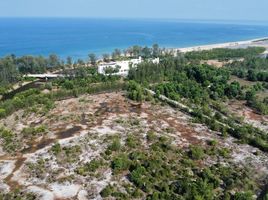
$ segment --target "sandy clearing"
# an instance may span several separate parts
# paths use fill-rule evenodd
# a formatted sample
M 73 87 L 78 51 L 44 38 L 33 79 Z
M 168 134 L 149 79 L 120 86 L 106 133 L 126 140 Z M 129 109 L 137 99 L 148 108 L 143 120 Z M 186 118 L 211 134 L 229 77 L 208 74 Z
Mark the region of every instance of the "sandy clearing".
M 13 160 L 7 161 L 9 160 L 5 161 L 0 161 L 0 180 L 6 179 L 5 178 L 9 175 L 10 175 L 15 167 L 15 162 L 17 161 Z
M 209 140 L 217 140 L 219 146 L 231 148 L 232 152 L 230 162 L 235 162 L 239 164 L 248 164 L 253 166 L 253 170 L 257 169 L 261 169 L 264 175 L 268 173 L 264 165 L 268 162 L 267 155 L 261 153 L 258 157 L 251 155 L 255 149 L 249 146 L 244 146 L 236 143 L 235 139 L 226 140 L 218 135 L 218 133 L 210 131 L 206 126 L 199 124 L 192 124 L 191 117 L 169 106 L 153 105 L 145 101 L 142 106 L 134 108 L 120 93 L 116 94 L 112 93 L 109 98 L 106 95 L 92 96 L 86 98 L 94 99 L 95 103 L 85 104 L 80 103 L 78 99 L 66 100 L 62 106 L 60 102 L 52 112 L 60 116 L 64 117 L 64 115 L 58 111 L 63 109 L 70 102 L 79 102 L 83 109 L 76 105 L 73 113 L 80 116 L 90 110 L 94 110 L 94 116 L 85 116 L 85 124 L 82 125 L 78 122 L 67 121 L 62 121 L 60 124 L 52 119 L 48 126 L 56 129 L 59 125 L 63 127 L 60 131 L 79 125 L 82 129 L 69 138 L 56 140 L 64 147 L 78 145 L 82 148 L 82 152 L 76 162 L 64 164 L 58 163 L 56 157 L 51 154 L 50 150 L 52 143 L 40 150 L 24 155 L 26 159 L 24 164 L 14 173 L 12 181 L 18 181 L 20 185 L 27 189 L 36 193 L 42 198 L 62 198 L 101 199 L 99 192 L 114 180 L 111 170 L 104 168 L 98 178 L 81 176 L 75 173 L 76 167 L 91 161 L 92 159 L 101 157 L 110 141 L 105 140 L 108 136 L 116 134 L 120 136 L 123 143 L 128 134 L 134 134 L 140 137 L 141 141 L 141 145 L 147 145 L 146 141 L 147 131 L 152 130 L 158 135 L 164 135 L 170 138 L 173 144 L 181 147 L 185 147 L 191 144 L 204 144 Z M 30 162 L 34 163 L 40 158 L 46 159 L 47 172 L 53 173 L 59 170 L 61 171 L 53 177 L 53 182 L 51 183 L 46 180 L 49 175 L 49 173 L 43 177 L 31 177 L 25 163 Z M 76 176 L 63 184 L 57 180 L 68 178 L 74 175 Z M 217 162 L 213 159 L 206 164 Z M 4 183 L 0 183 L 0 187 L 5 188 Z M 74 189 L 67 192 L 72 185 Z M 252 156 L 252 160 L 247 159 Z M 106 103 L 101 105 L 102 101 Z M 245 148 L 241 151 L 238 149 Z
M 54 194 L 50 191 L 37 186 L 29 186 L 27 189 L 27 191 L 31 192 L 37 195 L 39 199 L 40 200 L 54 200 Z
M 71 198 L 75 197 L 78 193 L 81 186 L 80 185 L 65 183 L 67 184 L 52 183 L 54 184 L 49 185 L 48 187 L 52 192 L 55 196 L 57 198 L 65 198 L 63 199 Z

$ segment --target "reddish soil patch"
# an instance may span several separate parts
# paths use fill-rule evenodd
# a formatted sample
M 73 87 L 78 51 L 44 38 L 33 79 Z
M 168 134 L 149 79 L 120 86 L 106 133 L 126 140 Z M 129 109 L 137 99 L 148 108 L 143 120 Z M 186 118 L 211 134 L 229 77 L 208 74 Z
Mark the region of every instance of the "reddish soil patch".
M 178 124 L 178 123 L 175 119 L 169 120 L 167 118 L 163 120 L 166 121 L 169 125 L 170 127 L 174 127 L 181 135 L 184 139 L 186 139 L 189 143 L 194 145 L 199 144 L 202 142 L 194 136 L 198 135 L 198 134 L 192 127 L 184 125 L 185 124 Z
M 267 116 L 261 115 L 257 113 L 253 110 L 245 105 L 245 101 L 231 101 L 230 103 L 229 101 L 229 106 L 230 110 L 234 112 L 239 115 L 251 120 L 263 122 L 268 122 L 268 120 Z
M 17 181 L 15 181 L 11 180 L 15 172 L 20 169 L 20 167 L 25 163 L 23 162 L 27 159 L 23 157 L 19 157 L 18 159 L 17 157 L 17 160 L 15 164 L 15 167 L 10 175 L 5 178 L 5 182 L 9 185 L 11 189 L 19 188 L 20 186 Z

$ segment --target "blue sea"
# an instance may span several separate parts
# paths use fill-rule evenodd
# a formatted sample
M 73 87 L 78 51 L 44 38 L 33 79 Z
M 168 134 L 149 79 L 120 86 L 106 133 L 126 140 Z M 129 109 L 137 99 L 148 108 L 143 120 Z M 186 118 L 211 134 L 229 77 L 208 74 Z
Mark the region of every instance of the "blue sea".
M 135 45 L 150 46 L 156 43 L 163 47 L 183 47 L 235 41 L 264 37 L 268 36 L 268 24 L 240 23 L 229 22 L 229 23 L 202 21 L 164 20 L 143 20 L 121 19 L 79 19 L 57 18 L 0 18 L 0 56 L 4 56 L 10 54 L 14 54 L 18 56 L 27 55 L 41 55 L 46 56 L 52 53 L 58 54 L 62 59 L 71 56 L 76 59 L 79 58 L 86 58 L 89 53 L 95 53 L 99 55 L 110 52 L 117 48 L 123 49 Z

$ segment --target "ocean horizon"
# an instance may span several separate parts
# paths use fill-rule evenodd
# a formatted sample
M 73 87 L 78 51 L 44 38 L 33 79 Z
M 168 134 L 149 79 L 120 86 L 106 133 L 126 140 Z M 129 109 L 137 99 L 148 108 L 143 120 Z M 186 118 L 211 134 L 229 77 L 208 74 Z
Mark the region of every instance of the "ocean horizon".
M 47 56 L 54 53 L 65 59 L 68 55 L 76 59 L 85 59 L 89 53 L 95 53 L 99 56 L 103 54 L 112 52 L 115 48 L 124 49 L 134 45 L 147 46 L 151 46 L 156 43 L 161 47 L 170 48 L 181 48 L 185 47 L 239 41 L 265 37 L 268 37 L 268 23 L 264 22 L 241 22 L 189 20 L 145 19 L 115 19 L 73 18 L 0 18 L 0 57 L 12 54 L 17 56 L 30 55 L 38 55 Z

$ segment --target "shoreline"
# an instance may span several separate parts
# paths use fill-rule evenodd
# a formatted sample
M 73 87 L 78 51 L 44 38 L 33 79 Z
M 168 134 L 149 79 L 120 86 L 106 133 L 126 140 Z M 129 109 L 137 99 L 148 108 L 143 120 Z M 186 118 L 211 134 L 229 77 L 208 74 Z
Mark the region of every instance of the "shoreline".
M 211 50 L 217 48 L 240 48 L 254 46 L 264 46 L 267 50 L 268 48 L 268 37 L 264 37 L 262 38 L 257 38 L 249 40 L 245 40 L 233 42 L 219 43 L 204 45 L 193 46 L 189 47 L 177 48 L 171 48 L 171 50 L 179 51 L 183 53 L 191 52 L 192 51 L 196 51 Z
M 159 45 L 159 49 L 160 49 L 167 52 L 174 53 L 174 54 L 179 52 L 181 53 L 185 53 L 195 51 L 199 51 L 210 50 L 218 48 L 244 48 L 258 46 L 263 47 L 267 50 L 263 53 L 268 53 L 268 36 L 265 37 L 257 38 L 247 40 L 243 40 L 231 42 L 217 43 L 200 45 L 183 47 L 167 47 Z M 106 53 L 100 53 L 101 51 L 91 51 L 97 56 L 98 60 L 97 58 L 98 61 L 102 60 L 101 55 Z M 72 58 L 78 60 L 76 59 L 88 60 L 87 56 L 81 56 L 77 55 L 75 56 L 71 56 Z M 110 55 L 113 54 L 111 49 L 107 51 L 102 51 L 107 53 Z M 118 48 L 122 51 L 136 45 L 134 45 L 124 48 Z M 65 59 L 69 56 L 63 56 L 57 54 L 61 59 Z M 140 45 L 138 46 L 143 47 L 147 46 L 150 47 L 152 46 L 144 45 Z M 32 55 L 35 56 L 42 56 L 46 57 L 48 56 L 42 55 Z M 0 58 L 4 58 L 8 55 L 4 56 L 0 56 Z M 24 54 L 26 55 L 21 55 L 24 56 L 29 54 Z M 116 46 L 115 48 L 112 49 L 116 49 Z
M 268 36 L 264 37 L 258 38 L 255 38 L 247 40 L 243 40 L 231 42 L 218 43 L 201 45 L 192 46 L 184 47 L 170 47 L 160 46 L 159 44 L 159 49 L 161 49 L 168 52 L 173 52 L 174 54 L 178 52 L 185 53 L 189 52 L 196 51 L 210 50 L 218 48 L 243 48 L 261 46 L 259 47 L 263 47 L 267 50 L 263 53 L 268 53 Z M 128 48 L 120 49 L 122 51 L 131 47 L 126 47 Z M 101 58 L 96 59 L 101 62 L 102 58 Z M 111 55 L 112 52 L 109 52 L 107 53 Z M 95 53 L 97 56 L 98 57 L 100 56 Z M 145 46 L 141 46 L 141 47 L 145 47 L 146 45 Z

